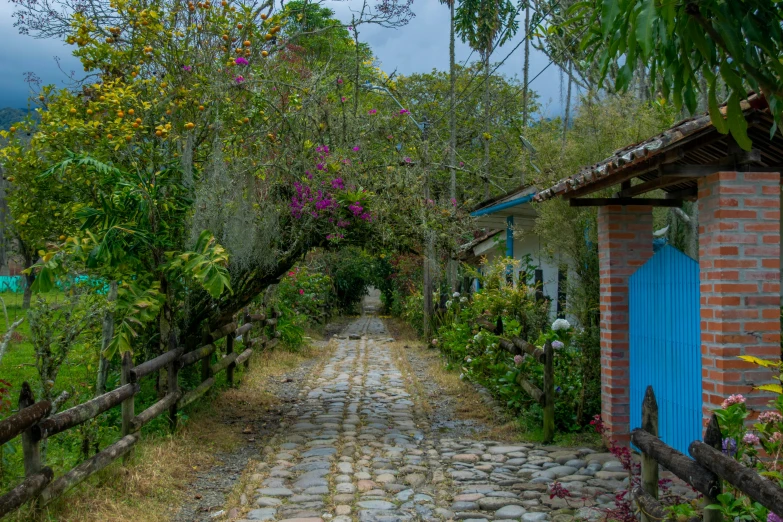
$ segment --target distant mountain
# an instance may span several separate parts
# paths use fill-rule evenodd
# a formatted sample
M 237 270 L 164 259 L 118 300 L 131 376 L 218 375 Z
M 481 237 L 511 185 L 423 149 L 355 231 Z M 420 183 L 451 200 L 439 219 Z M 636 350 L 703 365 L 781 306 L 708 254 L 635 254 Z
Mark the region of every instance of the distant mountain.
M 28 113 L 28 109 L 6 107 L 1 109 L 0 110 L 0 129 L 7 130 L 14 124 L 24 119 Z M 33 117 L 37 120 L 38 114 L 33 112 Z

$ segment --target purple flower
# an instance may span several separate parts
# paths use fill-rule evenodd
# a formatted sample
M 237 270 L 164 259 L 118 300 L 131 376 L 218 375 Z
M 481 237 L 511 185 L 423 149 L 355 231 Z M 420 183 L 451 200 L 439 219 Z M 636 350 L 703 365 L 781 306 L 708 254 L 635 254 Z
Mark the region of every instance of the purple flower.
M 358 152 L 360 149 L 360 147 L 358 146 L 354 146 L 352 150 L 356 152 Z
M 737 441 L 733 438 L 724 438 L 722 442 L 722 447 L 723 453 L 733 457 L 737 453 Z
M 552 342 L 552 346 L 555 350 L 559 350 L 565 347 L 564 343 L 558 340 L 556 340 Z
M 350 225 L 350 221 L 346 220 L 338 220 L 336 224 L 337 227 L 341 228 L 345 228 L 349 226 Z
M 249 65 L 249 61 L 245 58 L 240 56 L 235 59 L 235 63 L 238 65 Z
M 457 206 L 457 202 L 456 198 L 451 198 L 451 202 L 452 206 L 456 207 Z
M 767 517 L 767 522 L 783 522 L 783 518 L 782 518 L 776 514 L 771 511 L 769 511 Z
M 336 178 L 331 181 L 331 184 L 332 188 L 340 190 L 344 190 L 344 181 L 340 178 Z
M 360 219 L 364 220 L 365 221 L 371 221 L 371 216 L 370 214 L 365 212 L 361 214 Z
M 326 170 L 326 168 L 324 164 L 322 163 L 320 163 L 316 165 L 316 169 L 321 171 Z
M 342 85 L 343 83 L 343 82 L 342 78 L 338 78 L 337 80 L 337 84 Z
M 464 166 L 464 162 L 460 161 L 459 164 L 460 167 L 463 167 Z
M 410 157 L 405 157 L 404 160 L 405 163 L 411 163 L 412 161 Z
M 187 65 L 184 65 L 183 68 L 184 71 L 190 72 L 192 71 L 192 67 Z
M 514 364 L 518 366 L 522 364 L 523 360 L 523 359 L 522 355 L 515 355 L 514 358 Z
M 308 179 L 311 180 L 313 179 L 313 175 L 309 172 L 311 171 L 305 171 L 305 173 Z
M 747 444 L 752 446 L 758 444 L 760 440 L 758 436 L 750 432 L 749 432 L 744 435 L 743 439 L 743 443 Z
M 368 112 L 368 114 L 373 115 L 377 113 L 377 110 L 375 109 L 370 109 Z
M 347 98 L 344 96 L 341 97 L 341 102 L 344 103 L 346 102 Z
M 239 75 L 235 77 L 234 80 L 237 84 L 240 84 L 244 82 L 245 80 L 243 76 Z
M 555 390 L 557 394 L 558 393 L 562 393 L 562 388 L 559 386 L 557 386 Z
M 363 208 L 359 203 L 353 203 L 349 206 L 349 210 L 353 213 L 354 216 L 359 216 L 362 214 Z
M 409 111 L 406 109 L 401 109 L 399 112 L 400 116 L 401 115 L 409 114 Z

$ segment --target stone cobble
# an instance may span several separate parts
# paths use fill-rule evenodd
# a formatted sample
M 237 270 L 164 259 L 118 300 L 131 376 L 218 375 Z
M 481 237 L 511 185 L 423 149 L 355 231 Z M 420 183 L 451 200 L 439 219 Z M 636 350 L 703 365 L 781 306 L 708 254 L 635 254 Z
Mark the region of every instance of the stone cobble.
M 605 514 L 600 509 L 613 507 L 615 492 L 624 488 L 627 475 L 618 461 L 609 454 L 588 449 L 549 447 L 452 437 L 431 431 L 426 414 L 410 392 L 389 348 L 390 339 L 381 319 L 366 315 L 352 323 L 336 343 L 333 355 L 302 389 L 296 405 L 290 409 L 265 449 L 243 497 L 242 520 L 300 522 L 386 522 L 463 520 L 468 521 L 511 520 L 530 522 L 568 522 L 574 518 L 599 519 Z M 573 496 L 567 500 L 550 496 L 549 485 L 557 479 Z

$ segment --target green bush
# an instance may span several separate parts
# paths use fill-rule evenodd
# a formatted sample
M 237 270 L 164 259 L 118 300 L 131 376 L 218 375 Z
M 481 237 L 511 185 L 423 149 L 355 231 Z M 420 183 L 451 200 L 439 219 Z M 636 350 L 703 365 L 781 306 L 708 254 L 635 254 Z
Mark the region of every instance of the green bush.
M 560 329 L 554 330 L 548 319 L 548 301 L 537 301 L 533 289 L 519 283 L 515 288 L 506 282 L 506 267 L 516 262 L 510 259 L 503 259 L 484 267 L 485 275 L 479 276 L 482 288 L 470 297 L 454 294 L 446 304 L 446 311 L 440 314 L 436 338 L 430 341 L 439 347 L 452 368 L 459 369 L 461 377 L 484 385 L 500 400 L 532 426 L 541 426 L 543 410 L 517 383 L 519 373 L 543 390 L 543 366 L 531 357 L 513 356 L 499 347 L 499 336 L 478 328 L 476 321 L 481 315 L 493 322 L 499 317 L 503 317 L 504 337 L 520 337 L 540 347 L 551 341 L 557 346 L 554 360 L 556 397 L 555 422 L 558 430 L 568 432 L 579 431 L 588 426 L 592 416 L 600 411 L 600 363 L 597 328 L 589 328 L 575 333 L 562 319 L 553 325 Z M 415 315 L 411 301 L 403 315 L 404 319 L 415 318 L 418 322 L 421 315 Z M 420 311 L 421 294 L 414 294 L 410 299 L 416 299 Z

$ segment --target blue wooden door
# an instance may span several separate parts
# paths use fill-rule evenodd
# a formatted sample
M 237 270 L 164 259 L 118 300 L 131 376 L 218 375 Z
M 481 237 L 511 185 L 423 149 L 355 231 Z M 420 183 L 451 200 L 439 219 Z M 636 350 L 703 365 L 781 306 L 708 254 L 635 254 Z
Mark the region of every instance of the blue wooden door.
M 672 246 L 665 246 L 631 276 L 629 285 L 630 345 L 630 429 L 641 427 L 641 405 L 647 385 L 653 385 L 659 409 L 659 435 L 664 442 L 686 454 L 688 446 L 693 440 L 701 440 L 702 412 L 702 388 L 700 335 L 700 292 L 698 263 Z

